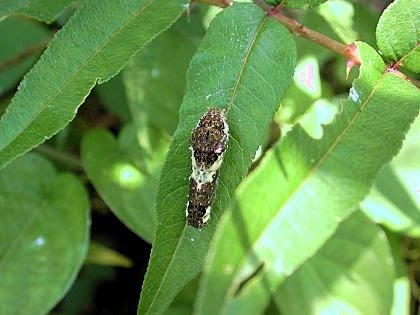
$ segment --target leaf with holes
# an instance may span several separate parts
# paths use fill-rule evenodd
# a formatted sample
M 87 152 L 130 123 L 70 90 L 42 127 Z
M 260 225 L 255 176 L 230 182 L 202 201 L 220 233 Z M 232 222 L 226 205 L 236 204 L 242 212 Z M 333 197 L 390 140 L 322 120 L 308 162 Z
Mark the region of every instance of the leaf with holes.
M 88 246 L 90 221 L 88 210 L 89 206 L 87 194 L 83 186 L 77 178 L 69 174 L 57 174 L 50 162 L 37 155 L 28 154 L 0 171 L 0 310 L 0 314 L 46 314 L 65 294 L 74 280 L 85 258 Z
M 401 146 L 405 134 L 417 115 L 420 107 L 419 90 L 408 82 L 388 72 L 380 56 L 367 44 L 357 43 L 362 64 L 359 78 L 355 80 L 348 100 L 343 104 L 341 112 L 332 124 L 325 126 L 323 138 L 319 140 L 310 139 L 301 128 L 297 127 L 287 134 L 239 189 L 230 208 L 220 222 L 207 262 L 197 305 L 197 314 L 258 314 L 268 305 L 270 296 L 286 278 L 315 253 L 334 232 L 341 221 L 358 208 L 358 204 L 367 195 L 380 168 L 396 154 Z
M 385 10 L 379 20 L 377 27 L 376 34 L 378 46 L 381 51 L 386 58 L 395 63 L 400 64 L 412 71 L 420 73 L 420 0 L 396 0 Z
M 11 103 L 0 121 L 0 168 L 18 156 L 44 141 L 66 126 L 75 116 L 77 109 L 97 82 L 102 83 L 113 77 L 140 48 L 171 25 L 182 13 L 184 0 L 104 0 L 91 0 L 83 3 L 72 17 L 50 43 L 48 48 L 34 67 L 25 77 Z
M 282 26 L 253 4 L 238 3 L 224 10 L 214 19 L 190 65 L 187 77 L 187 91 L 181 106 L 179 124 L 172 141 L 161 176 L 157 199 L 157 232 L 147 273 L 143 287 L 138 314 L 161 314 L 168 306 L 179 290 L 199 273 L 217 222 L 233 191 L 246 174 L 257 149 L 278 106 L 281 97 L 291 81 L 296 61 L 296 54 L 294 41 L 290 33 Z M 185 213 L 187 201 L 189 176 L 191 171 L 191 153 L 188 146 L 191 132 L 208 107 L 225 108 L 230 130 L 229 146 L 220 171 L 219 185 L 209 224 L 200 230 L 186 224 Z

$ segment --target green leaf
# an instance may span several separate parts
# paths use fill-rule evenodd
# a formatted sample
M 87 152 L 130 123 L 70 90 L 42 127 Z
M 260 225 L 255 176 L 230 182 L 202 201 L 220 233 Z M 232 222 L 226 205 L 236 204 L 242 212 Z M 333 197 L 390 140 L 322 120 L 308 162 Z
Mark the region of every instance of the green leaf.
M 314 7 L 319 5 L 328 0 L 265 0 L 266 3 L 273 5 L 277 5 L 283 2 L 286 7 L 295 8 L 301 8 L 306 9 Z
M 187 91 L 180 109 L 180 121 L 171 143 L 161 177 L 157 200 L 157 232 L 139 306 L 138 314 L 162 314 L 179 290 L 199 273 L 218 219 L 235 188 L 246 174 L 257 149 L 287 87 L 290 83 L 296 62 L 295 46 L 291 34 L 281 25 L 256 6 L 252 4 L 238 3 L 224 10 L 214 19 L 190 65 L 187 78 Z M 188 191 L 188 185 L 191 168 L 191 153 L 189 149 L 189 141 L 192 130 L 208 107 L 225 108 L 230 130 L 229 146 L 221 168 L 216 200 L 213 206 L 210 223 L 202 229 L 197 229 L 186 224 L 185 213 Z
M 50 37 L 48 30 L 39 24 L 29 20 L 21 18 L 10 18 L 0 23 L 1 44 L 0 55 L 0 95 L 12 88 L 18 83 L 23 76 L 35 62 L 42 51 L 46 46 Z
M 50 23 L 63 11 L 66 6 L 70 4 L 71 0 L 7 0 L 0 3 L 0 21 L 10 15 L 18 14 L 22 14 L 45 22 Z
M 354 31 L 353 27 L 353 23 L 354 9 L 352 3 L 344 0 L 329 0 L 324 4 L 320 5 L 318 9 L 319 14 L 323 17 L 334 31 L 340 38 L 344 42 L 349 44 L 353 42 L 358 38 L 358 34 Z
M 183 289 L 175 298 L 173 302 L 170 306 L 164 313 L 164 315 L 180 315 L 193 314 L 193 305 L 196 295 L 198 287 L 198 279 L 193 279 L 190 283 L 186 285 Z
M 89 245 L 89 250 L 84 264 L 93 264 L 105 266 L 111 266 L 128 268 L 132 267 L 133 263 L 130 259 L 114 250 L 100 243 L 93 241 L 91 241 Z
M 136 137 L 134 128 L 130 126 L 123 130 L 117 142 L 110 132 L 103 130 L 95 130 L 85 135 L 82 142 L 81 150 L 82 162 L 89 178 L 102 198 L 118 218 L 133 231 L 148 242 L 152 242 L 155 231 L 155 199 L 160 171 L 167 145 L 154 148 L 152 156 L 146 157 L 144 152 L 137 153 L 140 149 Z
M 388 239 L 392 252 L 395 268 L 395 272 L 396 278 L 393 287 L 393 295 L 392 308 L 390 314 L 392 315 L 409 314 L 410 310 L 411 291 L 410 284 L 410 280 L 407 274 L 406 263 L 403 258 L 400 247 L 401 247 L 401 241 L 398 236 L 391 233 L 387 233 Z
M 389 229 L 393 231 L 405 234 L 412 237 L 420 237 L 420 197 L 419 193 L 420 173 L 418 165 L 418 156 L 420 156 L 420 149 L 418 144 L 420 137 L 420 118 L 417 118 L 406 137 L 403 147 L 395 159 L 387 166 L 383 168 L 376 179 L 375 186 L 368 197 L 362 203 L 361 207 L 370 218 L 376 222 L 384 225 Z
M 299 126 L 288 133 L 265 159 L 261 162 L 260 166 L 242 185 L 235 196 L 234 202 L 221 220 L 208 257 L 197 305 L 198 314 L 219 314 L 236 309 L 244 314 L 259 314 L 268 304 L 271 292 L 275 292 L 284 279 L 315 253 L 334 232 L 340 222 L 358 207 L 358 203 L 367 195 L 380 168 L 394 156 L 401 146 L 405 133 L 418 113 L 420 106 L 418 89 L 406 81 L 386 71 L 383 61 L 373 49 L 364 43 L 357 43 L 361 60 L 360 77 L 354 82 L 349 98 L 343 105 L 340 113 L 333 124 L 324 127 L 324 137 L 320 140 L 310 139 Z M 211 300 L 211 308 L 207 302 Z
M 167 31 L 162 34 L 135 56 L 124 71 L 124 81 L 130 100 L 129 105 L 135 123 L 143 129 L 146 125 L 151 125 L 164 130 L 171 136 L 174 132 L 178 122 L 178 112 L 184 93 L 186 84 L 185 80 L 187 68 L 192 57 L 198 46 L 204 31 L 201 21 L 193 14 L 189 23 L 186 17 L 182 18 Z
M 337 230 L 318 252 L 295 271 L 281 286 L 274 296 L 276 303 L 282 313 L 290 315 L 341 314 L 366 315 L 389 314 L 393 295 L 393 284 L 396 279 L 394 272 L 394 265 L 391 252 L 385 233 L 367 219 L 361 212 L 357 211 L 342 223 Z M 294 302 L 297 296 L 301 297 L 299 303 Z
M 15 97 L 0 121 L 0 167 L 44 141 L 66 126 L 74 117 L 78 108 L 95 84 L 105 82 L 118 73 L 130 57 L 136 53 L 141 47 L 171 25 L 183 11 L 183 0 L 94 0 L 83 3 L 69 21 L 55 37 L 39 61 L 23 80 Z
M 122 120 L 126 122 L 132 120 L 128 106 L 128 101 L 124 84 L 122 79 L 122 75 L 119 74 L 103 84 L 99 85 L 95 87 L 95 91 L 99 96 L 102 102 L 105 106 L 111 113 L 116 115 Z
M 0 314 L 22 314 L 34 315 L 47 313 L 63 296 L 67 292 L 83 262 L 87 251 L 90 225 L 87 194 L 81 183 L 71 174 L 57 174 L 49 162 L 37 155 L 28 154 L 8 166 L 0 171 L 0 220 L 1 224 L 0 235 Z
M 378 46 L 380 50 L 385 57 L 393 62 L 401 64 L 409 70 L 420 73 L 420 0 L 396 0 L 388 6 L 380 18 L 377 26 L 376 35 Z
M 391 230 L 405 234 L 412 237 L 420 237 L 420 207 L 414 203 L 406 189 L 391 166 L 387 165 L 380 172 L 376 180 L 375 185 L 370 194 L 360 205 L 367 215 L 374 221 L 382 224 Z

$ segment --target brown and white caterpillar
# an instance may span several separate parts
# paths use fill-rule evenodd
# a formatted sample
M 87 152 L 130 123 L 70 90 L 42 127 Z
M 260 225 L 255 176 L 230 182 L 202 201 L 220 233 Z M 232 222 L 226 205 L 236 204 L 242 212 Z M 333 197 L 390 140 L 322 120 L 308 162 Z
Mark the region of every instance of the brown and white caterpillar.
M 219 173 L 227 147 L 229 135 L 229 127 L 226 120 L 225 109 L 209 108 L 199 121 L 196 127 L 192 132 L 190 142 L 190 147 L 192 155 L 192 169 L 189 181 L 189 194 L 186 212 L 187 223 L 197 228 L 201 228 L 209 221 L 211 209 L 213 204 L 218 181 Z

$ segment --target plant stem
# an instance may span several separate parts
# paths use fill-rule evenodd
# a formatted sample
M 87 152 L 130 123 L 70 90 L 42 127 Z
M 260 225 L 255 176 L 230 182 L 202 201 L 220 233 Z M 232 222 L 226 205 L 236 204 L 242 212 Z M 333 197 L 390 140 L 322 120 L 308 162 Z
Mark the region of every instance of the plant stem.
M 43 145 L 38 146 L 35 150 L 51 159 L 56 161 L 67 166 L 71 169 L 80 171 L 84 170 L 81 162 L 77 157 L 56 149 L 47 145 L 43 144 Z
M 298 36 L 305 38 L 335 52 L 344 56 L 346 45 L 332 39 L 322 34 L 312 30 L 306 27 L 299 23 L 295 20 L 289 18 L 274 11 L 271 15 Z
M 270 15 L 288 28 L 292 32 L 298 36 L 302 37 L 326 48 L 332 51 L 345 57 L 349 61 L 353 64 L 360 64 L 360 60 L 355 50 L 348 47 L 351 45 L 346 45 L 313 30 L 299 23 L 299 22 L 284 15 L 280 14 L 280 12 L 282 9 L 282 3 L 276 7 L 273 7 L 267 4 L 262 0 L 254 0 L 254 3 L 261 7 L 265 11 Z

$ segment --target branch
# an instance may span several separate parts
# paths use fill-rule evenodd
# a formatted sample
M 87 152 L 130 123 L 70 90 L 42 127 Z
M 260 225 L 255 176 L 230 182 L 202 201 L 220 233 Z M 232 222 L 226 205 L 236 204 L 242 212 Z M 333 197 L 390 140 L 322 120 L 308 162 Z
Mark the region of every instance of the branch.
M 389 73 L 391 73 L 407 81 L 408 81 L 417 87 L 420 88 L 420 81 L 413 78 L 409 77 L 403 73 L 398 70 L 398 69 L 391 65 L 392 66 L 388 66 L 386 71 Z
M 276 7 L 268 6 L 263 0 L 253 0 L 258 5 L 271 16 L 287 27 L 289 30 L 298 36 L 307 39 L 332 51 L 345 57 L 348 61 L 351 66 L 360 64 L 360 60 L 354 45 L 346 45 L 313 30 L 299 23 L 299 22 L 284 15 L 280 14 L 282 7 L 282 3 Z

